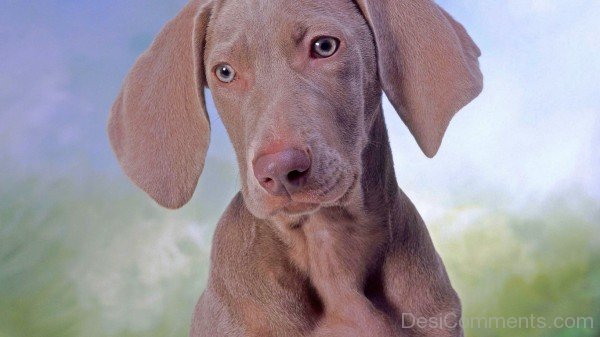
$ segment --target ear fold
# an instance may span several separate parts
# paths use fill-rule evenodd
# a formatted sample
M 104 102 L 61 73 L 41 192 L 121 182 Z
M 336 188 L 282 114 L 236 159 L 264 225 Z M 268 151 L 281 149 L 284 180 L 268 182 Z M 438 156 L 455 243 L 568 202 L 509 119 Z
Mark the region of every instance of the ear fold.
M 377 45 L 379 74 L 383 89 L 398 113 L 410 130 L 424 153 L 429 157 L 433 157 L 439 149 L 442 139 L 451 119 L 455 113 L 479 95 L 483 86 L 478 60 L 481 53 L 464 28 L 440 7 L 430 0 L 356 0 L 373 31 Z
M 192 0 L 175 18 L 166 25 L 147 51 L 141 55 L 126 78 L 122 90 L 112 108 L 108 126 L 108 133 L 112 147 L 123 169 L 133 182 L 164 207 L 179 208 L 189 201 L 192 196 L 203 167 L 210 136 L 210 127 L 204 101 L 203 45 L 205 32 L 210 13 L 207 2 L 203 0 Z

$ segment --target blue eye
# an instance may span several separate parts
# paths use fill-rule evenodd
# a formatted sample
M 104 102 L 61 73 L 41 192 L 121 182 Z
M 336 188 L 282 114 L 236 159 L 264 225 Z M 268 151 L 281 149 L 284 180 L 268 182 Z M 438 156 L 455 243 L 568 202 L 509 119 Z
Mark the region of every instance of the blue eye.
M 318 58 L 326 58 L 330 57 L 335 54 L 338 49 L 339 45 L 339 40 L 333 37 L 327 36 L 317 38 L 313 43 L 312 48 L 312 53 L 313 57 Z
M 221 64 L 216 67 L 215 72 L 216 75 L 218 79 L 222 82 L 227 83 L 231 83 L 235 78 L 235 70 L 228 64 Z

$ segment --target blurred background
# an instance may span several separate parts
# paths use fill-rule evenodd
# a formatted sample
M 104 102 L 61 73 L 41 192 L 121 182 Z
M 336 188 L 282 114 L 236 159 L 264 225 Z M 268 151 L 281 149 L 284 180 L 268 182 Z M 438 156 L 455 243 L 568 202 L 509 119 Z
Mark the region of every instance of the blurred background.
M 0 4 L 0 337 L 186 336 L 193 306 L 205 284 L 211 240 L 216 221 L 240 185 L 231 146 L 209 98 L 213 134 L 207 164 L 193 201 L 180 211 L 163 210 L 125 179 L 112 155 L 104 132 L 109 108 L 128 69 L 164 24 L 185 4 L 186 0 L 3 0 Z M 442 0 L 438 2 L 465 25 L 484 53 L 480 63 L 486 79 L 484 93 L 454 118 L 437 158 L 426 159 L 387 101 L 386 114 L 399 184 L 415 203 L 428 224 L 434 240 L 463 302 L 468 336 L 600 336 L 600 20 L 599 0 Z M 593 317 L 593 327 L 589 323 L 566 327 L 546 326 L 480 326 L 468 323 L 471 317 L 525 317 L 545 318 L 550 326 L 555 318 Z

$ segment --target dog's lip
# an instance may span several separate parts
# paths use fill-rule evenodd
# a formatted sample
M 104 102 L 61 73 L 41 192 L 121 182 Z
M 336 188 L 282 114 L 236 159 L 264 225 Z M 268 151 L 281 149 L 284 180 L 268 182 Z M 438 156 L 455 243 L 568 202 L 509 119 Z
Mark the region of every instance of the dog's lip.
M 358 181 L 358 175 L 354 174 L 351 179 L 344 179 L 344 177 L 338 177 L 335 184 L 334 184 L 324 192 L 320 191 L 316 193 L 313 191 L 308 191 L 290 196 L 288 196 L 287 201 L 282 208 L 292 204 L 296 204 L 311 205 L 315 208 L 333 204 L 342 200 L 346 199 L 355 187 Z M 341 191 L 337 188 L 341 186 L 345 186 Z M 330 195 L 331 191 L 336 191 L 335 195 Z
M 340 201 L 342 202 L 347 199 L 352 192 L 355 188 L 359 182 L 359 175 L 357 174 L 355 174 L 352 179 L 349 185 L 346 189 L 345 192 L 335 201 Z

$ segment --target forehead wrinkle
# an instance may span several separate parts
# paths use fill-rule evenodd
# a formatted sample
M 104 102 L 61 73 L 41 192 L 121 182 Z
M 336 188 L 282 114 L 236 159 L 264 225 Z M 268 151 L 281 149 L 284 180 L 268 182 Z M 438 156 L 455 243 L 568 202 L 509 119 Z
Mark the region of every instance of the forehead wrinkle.
M 297 45 L 301 44 L 303 40 L 304 40 L 309 29 L 305 24 L 300 22 L 295 24 L 292 31 L 292 38 L 295 44 Z
M 231 35 L 226 35 L 219 31 L 216 31 L 212 37 L 213 42 L 209 54 L 209 60 L 215 62 L 227 61 L 233 58 L 239 60 L 244 55 L 246 55 L 249 47 L 247 35 L 242 32 L 238 31 Z

